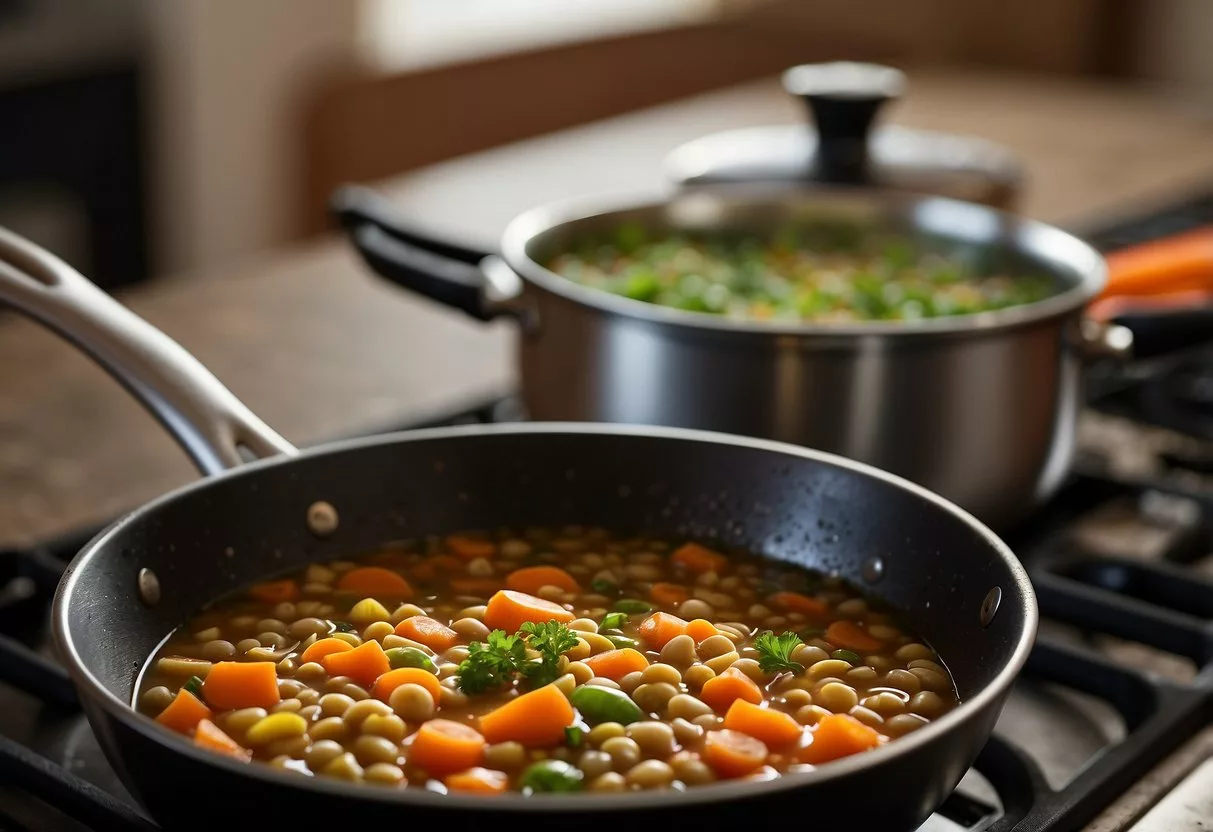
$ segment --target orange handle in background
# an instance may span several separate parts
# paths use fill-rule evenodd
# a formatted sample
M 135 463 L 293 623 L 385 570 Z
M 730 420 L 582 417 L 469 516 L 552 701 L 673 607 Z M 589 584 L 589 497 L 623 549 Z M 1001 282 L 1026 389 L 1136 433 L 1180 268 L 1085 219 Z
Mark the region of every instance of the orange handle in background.
M 1099 297 L 1102 299 L 1121 296 L 1166 295 L 1182 292 L 1213 292 L 1213 226 L 1205 226 L 1196 229 L 1123 249 L 1106 255 L 1109 272 L 1107 285 Z

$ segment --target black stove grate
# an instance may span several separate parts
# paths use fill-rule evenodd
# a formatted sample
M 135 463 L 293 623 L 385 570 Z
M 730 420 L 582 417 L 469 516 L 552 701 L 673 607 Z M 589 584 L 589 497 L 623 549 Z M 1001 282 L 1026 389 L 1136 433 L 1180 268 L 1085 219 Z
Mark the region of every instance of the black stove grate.
M 1159 482 L 1128 482 L 1094 471 L 1077 471 L 1056 498 L 1008 541 L 1030 569 L 1045 619 L 1080 632 L 1077 642 L 1041 635 L 1021 678 L 1032 682 L 1051 683 L 1101 699 L 1118 712 L 1126 733 L 1084 765 L 1064 786 L 1054 787 L 1035 758 L 1018 743 L 996 734 L 973 767 L 993 787 L 994 801 L 958 789 L 935 815 L 955 829 L 1001 832 L 1068 832 L 1082 827 L 1213 719 L 1213 581 L 1194 570 L 1192 562 L 1213 552 L 1213 493 L 1187 492 Z M 101 528 L 90 528 L 23 550 L 0 551 L 0 682 L 33 693 L 63 718 L 78 718 L 76 699 L 66 674 L 54 660 L 30 645 L 45 644 L 44 614 L 65 563 Z M 138 808 L 0 733 L 0 829 L 154 830 Z M 1213 352 L 1212 348 L 1156 358 L 1116 371 L 1105 370 L 1092 379 L 1092 408 L 1213 441 Z M 1080 519 L 1117 501 L 1158 499 L 1178 499 L 1186 510 L 1182 533 L 1173 535 L 1159 558 L 1148 561 L 1111 557 L 1084 546 L 1072 532 Z M 1213 196 L 1202 196 L 1085 236 L 1106 250 L 1213 221 Z M 1185 658 L 1198 669 L 1193 679 L 1182 683 L 1133 668 L 1096 651 L 1087 642 L 1101 636 L 1121 638 Z M 523 419 L 519 403 L 508 397 L 479 403 L 458 413 L 394 429 Z M 1177 467 L 1213 473 L 1213 458 L 1197 455 L 1172 461 Z

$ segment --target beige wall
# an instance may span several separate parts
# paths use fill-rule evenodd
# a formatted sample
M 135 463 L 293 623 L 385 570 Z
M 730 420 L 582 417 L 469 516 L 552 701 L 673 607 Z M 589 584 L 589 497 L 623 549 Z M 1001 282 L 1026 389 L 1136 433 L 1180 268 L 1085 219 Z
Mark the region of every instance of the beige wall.
M 155 154 L 152 228 L 156 243 L 155 259 L 159 271 L 211 266 L 287 239 L 292 219 L 291 204 L 297 179 L 297 127 L 299 96 L 315 75 L 334 63 L 355 59 L 358 3 L 348 0 L 151 0 L 147 4 L 153 64 L 150 131 Z

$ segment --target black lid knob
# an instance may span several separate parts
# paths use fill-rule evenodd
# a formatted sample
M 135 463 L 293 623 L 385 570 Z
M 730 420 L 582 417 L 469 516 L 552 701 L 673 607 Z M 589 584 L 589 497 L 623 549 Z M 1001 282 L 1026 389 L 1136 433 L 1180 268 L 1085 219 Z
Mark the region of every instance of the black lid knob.
M 869 63 L 837 62 L 821 64 L 808 64 L 789 68 L 783 75 L 784 88 L 804 101 L 817 127 L 818 141 L 815 164 L 809 176 L 818 181 L 840 184 L 862 184 L 868 181 L 868 136 L 878 110 L 885 102 L 900 97 L 905 87 L 905 74 L 896 69 Z

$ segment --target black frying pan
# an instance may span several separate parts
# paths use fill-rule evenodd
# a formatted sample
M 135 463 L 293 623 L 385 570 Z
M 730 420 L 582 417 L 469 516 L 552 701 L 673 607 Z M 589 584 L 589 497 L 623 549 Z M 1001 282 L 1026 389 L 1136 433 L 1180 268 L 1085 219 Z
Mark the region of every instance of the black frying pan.
M 613 426 L 536 424 L 430 430 L 331 445 L 299 454 L 243 406 L 186 351 L 112 300 L 61 261 L 0 228 L 0 298 L 76 342 L 138 396 L 175 435 L 208 477 L 126 516 L 90 543 L 68 569 L 55 600 L 56 639 L 101 746 L 131 792 L 166 829 L 229 829 L 271 823 L 287 829 L 337 823 L 347 828 L 508 829 L 622 830 L 636 824 L 709 830 L 807 822 L 820 829 L 912 830 L 949 795 L 987 740 L 1036 633 L 1037 606 L 1026 574 L 1006 546 L 969 515 L 919 487 L 863 465 L 796 447 L 712 433 Z M 628 530 L 721 539 L 812 568 L 834 570 L 892 602 L 938 650 L 955 677 L 963 704 L 939 720 L 880 749 L 783 779 L 627 795 L 459 796 L 343 784 L 231 761 L 198 749 L 130 708 L 136 676 L 155 647 L 201 605 L 244 584 L 317 560 L 358 553 L 389 540 L 475 528 L 576 522 Z M 241 466 L 242 450 L 268 458 Z

